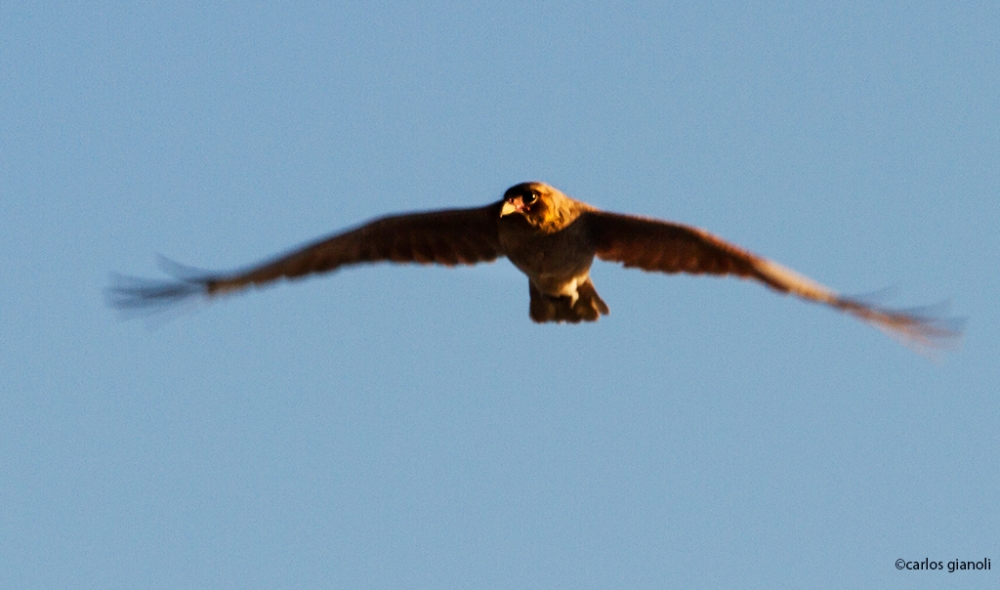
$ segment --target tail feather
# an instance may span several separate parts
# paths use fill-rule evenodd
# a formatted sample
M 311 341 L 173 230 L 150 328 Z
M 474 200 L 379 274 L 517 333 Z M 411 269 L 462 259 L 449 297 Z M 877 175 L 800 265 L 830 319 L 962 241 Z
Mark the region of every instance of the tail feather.
M 601 315 L 609 315 L 609 308 L 597 293 L 591 281 L 587 279 L 584 283 L 580 284 L 577 289 L 578 297 L 575 304 L 569 296 L 548 296 L 537 289 L 533 284 L 529 282 L 530 297 L 530 316 L 533 321 L 538 323 L 551 322 L 561 322 L 578 323 L 582 321 L 597 321 Z

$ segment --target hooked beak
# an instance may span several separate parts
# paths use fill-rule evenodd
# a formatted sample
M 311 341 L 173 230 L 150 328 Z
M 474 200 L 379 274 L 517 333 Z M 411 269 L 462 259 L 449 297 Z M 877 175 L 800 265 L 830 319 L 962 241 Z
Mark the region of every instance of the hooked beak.
M 523 212 L 524 208 L 522 198 L 518 197 L 514 199 L 504 201 L 500 214 L 501 218 L 516 212 Z

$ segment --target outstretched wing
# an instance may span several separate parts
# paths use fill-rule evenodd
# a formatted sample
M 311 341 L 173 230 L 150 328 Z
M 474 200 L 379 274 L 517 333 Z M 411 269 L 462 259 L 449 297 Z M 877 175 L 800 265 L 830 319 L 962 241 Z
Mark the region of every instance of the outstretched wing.
M 794 294 L 804 299 L 825 304 L 850 314 L 919 349 L 945 347 L 962 333 L 955 321 L 938 319 L 931 316 L 882 308 L 841 296 L 834 291 L 790 269 L 745 250 L 700 229 L 653 219 L 596 211 L 584 214 L 595 244 L 597 257 L 603 260 L 622 263 L 626 267 L 670 273 L 730 275 L 757 280 L 780 292 Z
M 390 216 L 375 220 L 348 231 L 314 242 L 272 259 L 232 273 L 198 274 L 183 271 L 175 272 L 175 281 L 157 281 L 120 277 L 118 284 L 108 289 L 109 304 L 124 310 L 139 310 L 157 307 L 201 294 L 213 296 L 270 283 L 280 279 L 293 279 L 316 273 L 330 272 L 347 265 L 387 261 L 399 263 L 442 264 L 450 266 L 492 261 L 502 255 L 497 235 L 497 224 L 501 203 L 496 203 L 482 208 L 446 210 Z

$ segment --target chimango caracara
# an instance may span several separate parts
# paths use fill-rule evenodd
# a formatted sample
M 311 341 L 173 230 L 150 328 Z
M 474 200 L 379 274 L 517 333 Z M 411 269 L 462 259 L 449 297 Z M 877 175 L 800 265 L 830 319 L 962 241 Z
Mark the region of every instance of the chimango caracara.
M 400 263 L 477 264 L 505 256 L 529 278 L 530 316 L 534 322 L 566 322 L 595 321 L 610 310 L 595 289 L 589 274 L 594 257 L 649 271 L 736 276 L 756 280 L 776 290 L 834 307 L 918 346 L 935 346 L 959 334 L 940 321 L 924 316 L 878 308 L 843 296 L 789 269 L 726 242 L 702 230 L 665 221 L 605 212 L 573 199 L 543 182 L 527 182 L 509 188 L 501 201 L 479 208 L 434 211 L 384 217 L 237 272 L 178 277 L 172 282 L 149 282 L 126 278 L 108 291 L 111 304 L 122 309 L 143 309 L 197 295 L 212 297 L 279 280 L 332 271 L 347 265 L 385 261 Z

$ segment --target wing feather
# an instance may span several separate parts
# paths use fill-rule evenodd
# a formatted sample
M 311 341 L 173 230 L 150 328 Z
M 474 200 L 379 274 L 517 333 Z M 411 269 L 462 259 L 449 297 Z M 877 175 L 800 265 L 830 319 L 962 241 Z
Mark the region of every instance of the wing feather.
M 200 294 L 215 296 L 284 279 L 294 279 L 313 274 L 329 272 L 354 264 L 381 262 L 457 265 L 493 261 L 502 255 L 498 237 L 497 223 L 501 203 L 495 203 L 485 207 L 435 211 L 383 217 L 344 232 L 316 241 L 274 258 L 233 273 L 196 273 L 173 266 L 174 281 L 153 281 L 118 276 L 117 284 L 108 290 L 109 303 L 121 310 L 139 310 L 158 307 Z
M 780 292 L 793 294 L 803 299 L 828 305 L 851 315 L 922 351 L 944 348 L 952 344 L 961 334 L 961 321 L 936 318 L 930 315 L 886 309 L 842 296 L 833 290 L 788 268 L 759 256 L 697 228 L 659 220 L 597 211 L 585 213 L 595 247 L 595 255 L 601 259 L 648 271 L 697 274 L 730 275 L 759 281 Z

